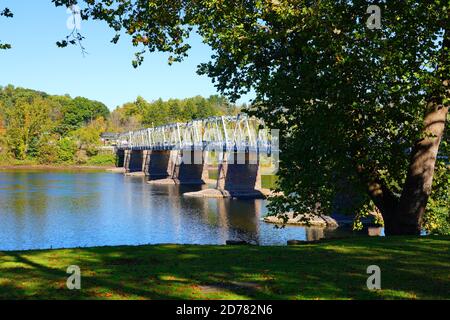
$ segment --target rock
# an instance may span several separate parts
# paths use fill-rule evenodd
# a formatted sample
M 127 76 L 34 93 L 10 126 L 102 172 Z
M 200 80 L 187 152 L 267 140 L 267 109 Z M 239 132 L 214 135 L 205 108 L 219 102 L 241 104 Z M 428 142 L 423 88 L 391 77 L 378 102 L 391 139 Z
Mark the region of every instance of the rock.
M 282 219 L 283 215 L 272 216 L 268 216 L 263 219 L 266 223 L 281 224 L 293 225 L 312 226 L 320 227 L 335 228 L 339 226 L 336 220 L 329 216 L 324 215 L 302 214 L 297 214 L 294 218 L 294 213 L 285 213 L 288 219 L 286 222 Z
M 145 176 L 145 173 L 143 172 L 127 172 L 123 174 L 126 176 Z
M 186 197 L 209 198 L 231 198 L 252 199 L 264 199 L 265 195 L 261 191 L 257 190 L 243 190 L 237 191 L 233 190 L 233 191 L 214 189 L 205 189 L 200 191 L 194 192 L 187 192 L 182 195 Z
M 146 181 L 148 184 L 159 185 L 172 185 L 176 184 L 175 179 L 165 178 L 163 179 L 150 180 Z
M 227 240 L 226 243 L 228 245 L 248 245 L 248 242 L 241 240 Z
M 107 171 L 117 173 L 124 173 L 126 172 L 125 168 L 121 167 L 116 167 L 118 168 L 108 168 Z
M 227 196 L 227 194 L 222 193 L 220 190 L 216 189 L 207 189 L 203 190 L 194 192 L 188 192 L 183 194 L 183 196 L 187 197 L 204 198 L 226 198 Z

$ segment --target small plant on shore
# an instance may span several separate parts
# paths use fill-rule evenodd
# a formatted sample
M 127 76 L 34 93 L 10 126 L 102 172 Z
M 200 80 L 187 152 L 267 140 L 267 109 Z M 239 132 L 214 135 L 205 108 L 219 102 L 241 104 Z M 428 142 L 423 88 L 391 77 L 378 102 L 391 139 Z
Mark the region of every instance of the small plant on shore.
M 98 154 L 98 155 L 91 157 L 87 162 L 88 165 L 105 166 L 114 166 L 115 162 L 115 155 L 113 154 Z

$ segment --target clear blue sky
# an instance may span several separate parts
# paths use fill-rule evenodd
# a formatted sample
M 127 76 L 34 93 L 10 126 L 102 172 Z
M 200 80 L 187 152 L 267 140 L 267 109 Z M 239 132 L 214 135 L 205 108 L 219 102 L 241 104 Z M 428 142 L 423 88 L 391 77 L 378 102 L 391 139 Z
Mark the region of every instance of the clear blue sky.
M 97 21 L 81 22 L 81 33 L 86 37 L 84 44 L 89 54 L 83 57 L 79 48 L 72 46 L 62 49 L 56 47 L 55 42 L 63 39 L 69 32 L 66 23 L 69 16 L 63 7 L 54 7 L 50 0 L 0 0 L 0 9 L 7 7 L 15 13 L 13 19 L 0 18 L 0 41 L 12 44 L 13 49 L 0 52 L 0 86 L 9 84 L 43 91 L 53 94 L 69 94 L 73 97 L 82 96 L 103 102 L 111 109 L 126 102 L 134 100 L 139 94 L 147 100 L 190 97 L 197 95 L 207 96 L 217 93 L 209 77 L 196 75 L 196 67 L 200 62 L 209 62 L 212 52 L 196 35 L 189 41 L 192 47 L 189 57 L 183 62 L 168 66 L 167 55 L 158 53 L 147 54 L 143 65 L 135 70 L 131 64 L 136 49 L 131 44 L 128 37 L 122 38 L 117 45 L 109 43 L 115 33 L 103 22 Z M 248 96 L 239 102 L 248 102 Z

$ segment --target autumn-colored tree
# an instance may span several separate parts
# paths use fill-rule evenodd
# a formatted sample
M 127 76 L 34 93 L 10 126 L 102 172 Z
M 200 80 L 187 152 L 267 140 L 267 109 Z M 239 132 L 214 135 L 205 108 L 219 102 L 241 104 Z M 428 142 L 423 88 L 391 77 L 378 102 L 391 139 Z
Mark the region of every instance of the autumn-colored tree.
M 16 88 L 11 85 L 4 87 L 0 87 L 0 127 L 5 129 L 0 131 L 0 145 L 3 161 L 7 161 L 12 157 L 19 160 L 27 158 L 34 159 L 43 163 L 64 162 L 73 161 L 74 152 L 78 149 L 77 145 L 88 148 L 90 154 L 95 153 L 95 143 L 100 143 L 100 133 L 104 131 L 106 124 L 105 120 L 95 120 L 109 115 L 109 111 L 103 103 L 98 102 L 78 97 L 74 99 L 67 95 L 63 96 L 52 96 L 45 93 L 23 88 Z M 80 140 L 75 140 L 73 132 L 86 127 L 90 127 L 79 133 Z M 88 140 L 84 131 L 93 133 Z M 96 127 L 94 131 L 90 129 Z
M 44 135 L 49 135 L 54 125 L 50 118 L 51 109 L 51 105 L 45 100 L 39 97 L 30 101 L 22 100 L 17 101 L 15 106 L 5 109 L 6 120 L 6 140 L 10 150 L 17 159 L 23 160 L 29 155 L 32 146 L 38 142 Z

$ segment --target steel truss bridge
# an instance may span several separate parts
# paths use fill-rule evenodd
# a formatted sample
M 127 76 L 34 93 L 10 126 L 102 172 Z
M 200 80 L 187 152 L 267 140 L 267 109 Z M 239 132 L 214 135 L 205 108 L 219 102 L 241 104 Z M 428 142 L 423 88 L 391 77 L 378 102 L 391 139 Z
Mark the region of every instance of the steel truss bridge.
M 254 117 L 250 117 L 244 114 L 240 114 L 236 116 L 221 116 L 189 121 L 185 123 L 175 123 L 123 133 L 119 135 L 117 143 L 117 149 L 140 150 L 192 150 L 215 151 L 224 152 L 228 151 L 265 153 L 269 156 L 279 152 L 279 131 L 266 128 L 263 121 Z

